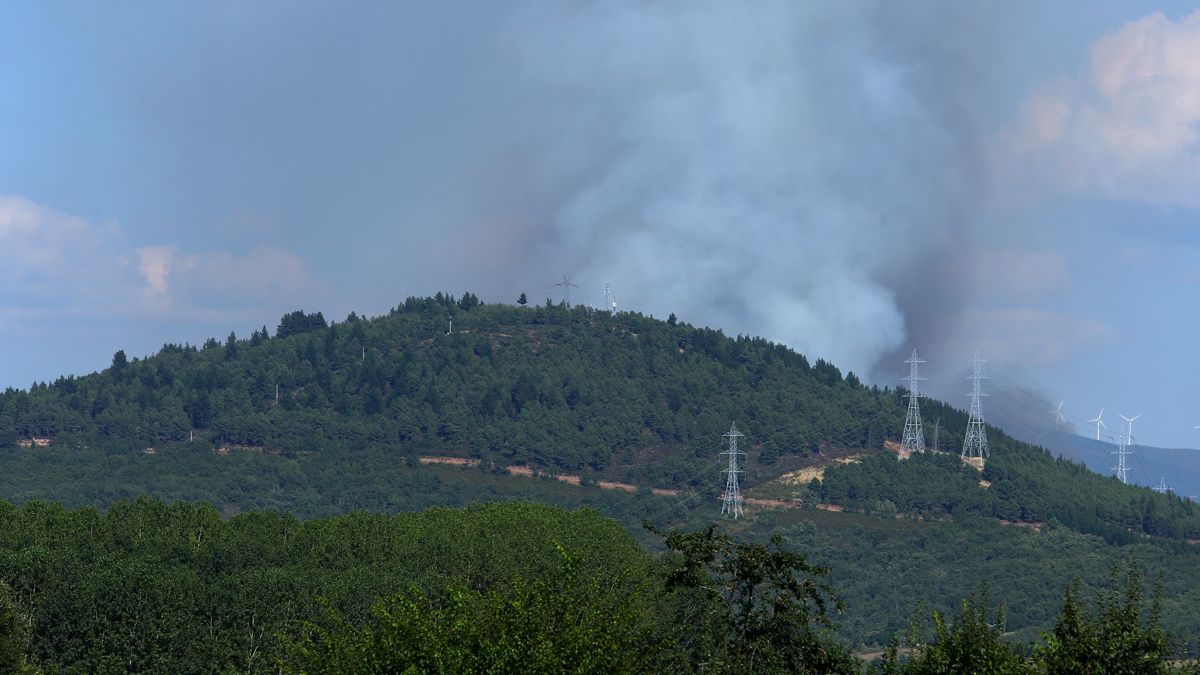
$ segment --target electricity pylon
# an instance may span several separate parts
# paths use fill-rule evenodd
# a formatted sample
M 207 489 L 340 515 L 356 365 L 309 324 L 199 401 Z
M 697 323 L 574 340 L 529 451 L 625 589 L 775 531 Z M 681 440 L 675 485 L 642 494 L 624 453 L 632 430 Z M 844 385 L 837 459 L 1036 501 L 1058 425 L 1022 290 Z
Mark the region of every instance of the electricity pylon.
M 1125 459 L 1127 455 L 1132 454 L 1132 452 L 1127 450 L 1127 440 L 1123 432 L 1118 434 L 1118 450 L 1114 451 L 1110 453 L 1118 456 L 1118 464 L 1113 469 L 1120 482 L 1127 484 L 1128 467 Z
M 570 288 L 578 288 L 578 285 L 573 282 L 570 275 L 564 274 L 562 281 L 554 285 L 563 287 L 564 291 L 564 304 L 568 309 L 570 306 Z
M 972 366 L 972 378 L 973 383 L 969 416 L 961 458 L 985 458 L 989 455 L 989 451 L 982 411 L 981 397 L 986 396 L 981 390 L 981 379 L 988 379 L 982 375 L 982 365 L 987 362 L 981 359 L 978 351 L 970 362 Z
M 728 473 L 721 514 L 728 515 L 735 519 L 743 515 L 742 500 L 739 483 L 738 474 L 744 472 L 739 468 L 738 455 L 743 455 L 747 453 L 738 449 L 738 438 L 745 435 L 737 431 L 735 423 L 732 423 L 729 431 L 722 436 L 729 439 L 728 450 L 720 454 L 729 456 L 728 468 L 723 472 Z
M 911 357 L 904 362 L 910 364 L 910 373 L 907 379 L 909 383 L 908 392 L 909 403 L 902 438 L 901 449 L 909 453 L 918 452 L 923 452 L 925 448 L 923 430 L 918 401 L 920 397 L 918 382 L 927 378 L 919 377 L 919 364 L 926 362 L 918 358 L 916 349 L 914 348 Z

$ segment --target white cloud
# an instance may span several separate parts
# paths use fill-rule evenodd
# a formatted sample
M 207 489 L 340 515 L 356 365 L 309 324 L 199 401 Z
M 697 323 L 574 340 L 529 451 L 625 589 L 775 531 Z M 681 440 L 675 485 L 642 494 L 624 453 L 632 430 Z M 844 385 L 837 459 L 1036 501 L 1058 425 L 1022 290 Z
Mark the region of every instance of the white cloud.
M 195 266 L 195 257 L 180 257 L 177 246 L 169 245 L 163 246 L 144 246 L 137 249 L 136 253 L 138 260 L 138 271 L 142 276 L 146 284 L 148 295 L 161 298 L 168 296 L 168 277 L 175 266 L 181 263 L 185 266 Z
M 242 254 L 220 251 L 189 253 L 170 243 L 132 247 L 120 227 L 97 224 L 18 196 L 0 196 L 0 314 L 30 324 L 100 314 L 147 315 L 236 312 L 257 304 L 272 307 L 313 286 L 304 261 L 289 251 L 267 247 Z
M 1018 126 L 1003 136 L 1005 157 L 1017 172 L 1031 171 L 1036 181 L 1049 180 L 1063 188 L 1125 200 L 1200 208 L 1200 10 L 1175 22 L 1158 12 L 1129 23 L 1092 43 L 1087 76 L 1043 85 L 1024 100 Z
M 0 195 L 0 278 L 3 282 L 0 298 L 7 302 L 47 302 L 71 298 L 87 302 L 105 289 L 122 283 L 122 263 L 119 251 L 121 236 L 110 226 L 96 225 L 76 216 L 64 213 L 20 197 Z

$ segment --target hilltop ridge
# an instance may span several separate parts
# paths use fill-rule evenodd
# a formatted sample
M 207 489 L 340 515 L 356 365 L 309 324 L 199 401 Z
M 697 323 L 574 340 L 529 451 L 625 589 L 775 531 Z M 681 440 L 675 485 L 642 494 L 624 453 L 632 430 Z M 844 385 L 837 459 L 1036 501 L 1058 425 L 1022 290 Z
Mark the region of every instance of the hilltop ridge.
M 39 497 L 37 486 L 20 482 L 21 462 L 48 455 L 100 467 L 84 490 L 102 503 L 117 482 L 119 495 L 136 494 L 153 464 L 202 463 L 222 481 L 222 466 L 202 457 L 233 455 L 225 465 L 241 464 L 239 481 L 266 480 L 271 500 L 258 493 L 248 500 L 231 487 L 207 493 L 229 509 L 271 505 L 305 513 L 311 499 L 325 504 L 316 513 L 338 512 L 336 492 L 376 494 L 345 506 L 383 508 L 396 503 L 384 478 L 430 454 L 474 458 L 486 466 L 521 465 L 545 473 L 677 490 L 705 497 L 721 490 L 715 447 L 732 420 L 749 434 L 746 483 L 750 488 L 849 449 L 864 451 L 864 461 L 833 467 L 807 486 L 796 486 L 791 498 L 804 503 L 825 502 L 856 510 L 922 515 L 982 515 L 1011 521 L 1042 522 L 1052 519 L 1117 542 L 1148 534 L 1180 540 L 1200 538 L 1200 514 L 1180 499 L 1120 484 L 988 427 L 993 453 L 982 473 L 950 456 L 925 455 L 899 463 L 891 453 L 873 454 L 898 436 L 903 420 L 903 391 L 869 386 L 829 362 L 809 359 L 782 344 L 627 312 L 614 314 L 586 307 L 485 305 L 470 294 L 409 299 L 383 316 L 328 323 L 321 313 L 292 312 L 281 319 L 273 337 L 265 327 L 245 339 L 209 340 L 201 346 L 167 344 L 152 357 L 129 359 L 119 351 L 105 371 L 0 394 L 0 444 L 17 473 L 8 495 Z M 927 399 L 926 410 L 941 417 L 943 444 L 960 443 L 968 419 L 964 411 Z M 406 504 L 427 505 L 406 492 Z

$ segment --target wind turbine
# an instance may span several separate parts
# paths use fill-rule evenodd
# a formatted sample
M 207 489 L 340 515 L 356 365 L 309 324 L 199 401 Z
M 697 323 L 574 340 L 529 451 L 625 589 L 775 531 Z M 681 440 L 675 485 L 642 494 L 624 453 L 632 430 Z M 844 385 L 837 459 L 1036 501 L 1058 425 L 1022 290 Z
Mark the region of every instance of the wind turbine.
M 1132 418 L 1127 418 L 1122 415 L 1118 416 L 1127 423 L 1128 428 L 1127 443 L 1132 445 L 1134 441 L 1132 431 L 1132 422 L 1138 419 L 1143 415 L 1138 414 Z
M 1103 426 L 1106 430 L 1106 425 L 1102 422 L 1103 408 L 1101 408 L 1100 412 L 1096 418 L 1086 421 L 1090 422 L 1094 422 L 1097 424 L 1096 431 L 1096 440 L 1099 441 L 1100 439 L 1100 430 Z
M 1065 400 L 1060 400 L 1060 403 L 1054 412 L 1056 423 L 1056 430 L 1060 427 L 1061 422 L 1065 420 L 1065 418 L 1061 411 Z

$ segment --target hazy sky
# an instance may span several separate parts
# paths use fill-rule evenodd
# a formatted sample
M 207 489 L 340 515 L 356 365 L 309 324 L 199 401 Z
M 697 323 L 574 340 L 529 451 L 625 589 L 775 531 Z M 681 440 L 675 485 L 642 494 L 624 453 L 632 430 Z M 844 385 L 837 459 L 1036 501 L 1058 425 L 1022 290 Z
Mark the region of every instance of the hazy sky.
M 887 385 L 898 383 L 906 353 L 915 346 L 929 362 L 930 390 L 965 406 L 964 362 L 977 348 L 990 360 L 995 386 L 1031 386 L 1074 418 L 1143 414 L 1135 433 L 1144 444 L 1200 446 L 1195 310 L 1200 289 L 1200 13 L 1187 3 L 1118 3 L 672 2 L 333 2 L 88 3 L 6 2 L 0 11 L 0 387 L 106 368 L 115 349 L 149 355 L 165 342 L 197 342 L 275 324 L 286 310 L 379 314 L 411 295 L 472 290 L 488 302 L 557 295 L 553 282 L 571 272 L 581 286 L 574 298 L 598 304 L 603 282 L 612 282 L 621 307 L 775 339 Z

